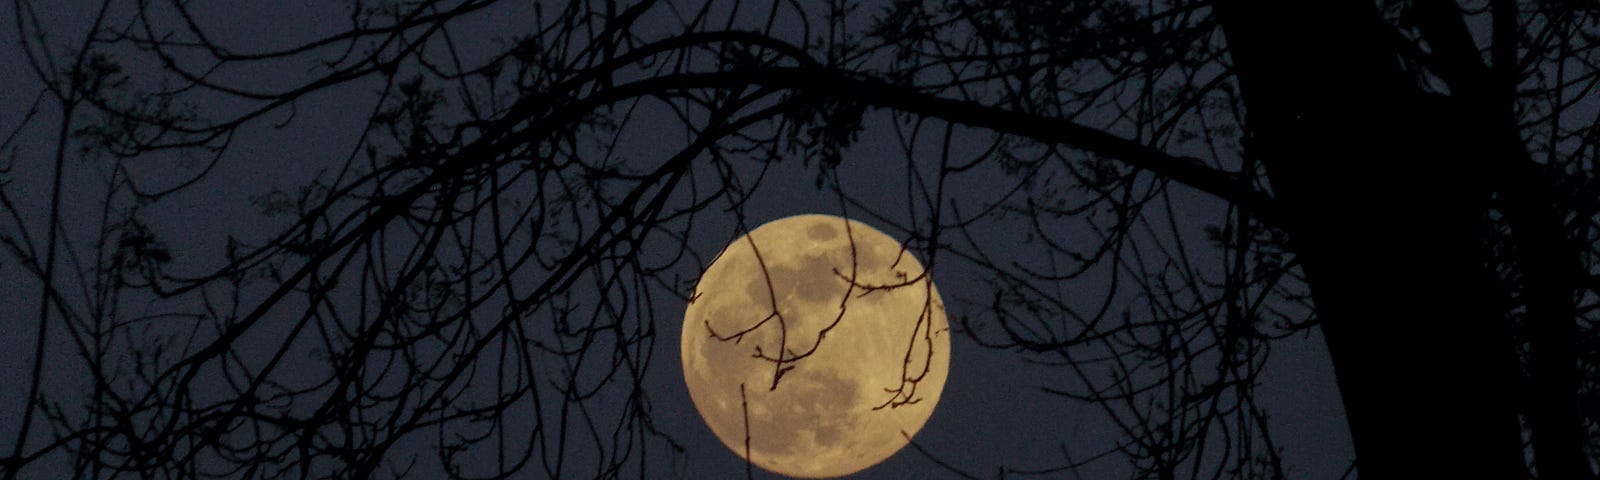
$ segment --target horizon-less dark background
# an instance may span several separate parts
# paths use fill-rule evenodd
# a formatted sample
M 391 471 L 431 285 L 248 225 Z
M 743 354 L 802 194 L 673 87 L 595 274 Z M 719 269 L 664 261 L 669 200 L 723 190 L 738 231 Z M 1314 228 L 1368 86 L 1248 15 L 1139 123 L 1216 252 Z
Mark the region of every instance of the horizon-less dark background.
M 377 100 L 375 82 L 357 82 L 334 91 L 313 94 L 240 130 L 213 171 L 185 190 L 140 212 L 140 218 L 170 246 L 175 273 L 196 275 L 222 264 L 227 238 L 262 240 L 288 224 L 289 218 L 263 216 L 250 200 L 278 189 L 292 192 L 349 154 Z M 1046 468 L 1105 450 L 1122 437 L 1095 406 L 1063 399 L 1041 389 L 1074 382 L 1071 369 L 1033 364 L 1017 352 L 980 347 L 965 335 L 954 335 L 950 377 L 937 410 L 914 441 L 949 465 L 986 478 L 1001 468 Z M 751 225 L 799 213 L 843 213 L 905 240 L 912 191 L 908 165 L 927 170 L 936 164 L 930 158 L 905 158 L 885 112 L 869 110 L 859 141 L 846 150 L 838 171 L 841 191 L 876 211 L 841 206 L 840 196 L 816 183 L 816 164 L 789 159 L 772 166 L 744 211 Z M 1255 391 L 1269 418 L 1288 473 L 1292 478 L 1333 479 L 1343 476 L 1353 455 L 1323 342 L 1313 329 L 1275 342 Z M 0 10 L 7 22 L 0 60 L 0 129 L 9 132 L 21 125 L 3 175 L 21 218 L 36 226 L 47 218 L 50 158 L 61 113 L 47 103 L 25 121 L 42 88 L 18 45 L 12 19 L 19 4 L 7 3 Z M 649 394 L 653 425 L 686 448 L 679 467 L 685 478 L 723 478 L 743 475 L 743 462 L 716 440 L 697 415 L 680 378 L 677 340 L 682 300 L 662 294 L 654 298 L 657 334 L 643 387 Z M 259 2 L 226 0 L 195 5 L 196 23 L 226 35 L 218 40 L 242 51 L 290 45 L 340 29 L 341 2 Z M 8 258 L 0 263 L 0 315 L 7 333 L 0 336 L 0 405 L 0 446 L 9 454 L 18 426 L 30 359 L 34 339 L 39 299 L 38 283 Z M 62 236 L 83 246 L 91 241 L 106 176 L 87 161 L 69 157 L 65 177 Z M 526 31 L 527 11 L 492 6 L 451 31 L 463 59 L 497 54 L 501 40 Z M 982 319 L 989 292 L 982 272 L 952 256 L 933 264 L 934 279 L 946 298 L 953 324 L 961 315 Z M 94 2 L 30 3 L 51 53 L 69 53 L 94 18 Z M 659 137 L 678 142 L 674 120 L 665 110 L 644 108 L 631 120 L 618 156 L 661 157 Z M 954 475 L 909 447 L 857 478 L 944 478 Z M 738 230 L 733 217 L 721 208 L 709 209 L 686 242 L 708 261 Z M 1223 205 L 1193 191 L 1174 191 L 1172 208 L 1191 233 L 1223 222 Z M 150 185 L 169 183 L 196 169 L 194 160 L 153 158 L 132 172 Z M 993 167 L 994 175 L 950 186 L 962 198 L 999 199 L 1017 183 Z M 45 363 L 44 393 L 53 398 L 70 397 L 85 381 L 80 371 Z M 990 244 L 1023 246 L 1031 241 L 1024 224 L 1012 220 L 969 232 Z M 217 76 L 237 84 L 268 86 L 291 83 L 302 77 L 294 64 L 273 79 L 270 68 Z M 1090 275 L 1068 284 L 1066 296 L 1091 304 L 1104 294 L 1104 276 Z M 952 151 L 976 156 L 991 138 L 980 130 L 960 128 Z M 51 362 L 67 362 L 73 343 L 58 329 L 46 346 Z M 1126 472 L 1128 466 L 1113 457 L 1081 471 L 1084 479 Z M 53 461 L 28 469 L 29 479 L 65 476 L 69 466 Z M 152 68 L 147 57 L 118 57 L 135 80 Z M 146 313 L 181 312 L 196 304 L 149 302 Z M 400 446 L 390 455 L 430 455 L 425 442 Z M 926 135 L 919 145 L 926 156 L 938 156 L 938 135 Z M 1218 251 L 1197 247 L 1194 263 L 1216 264 Z M 669 32 L 677 21 L 664 16 L 645 20 Z M 868 4 L 859 15 L 882 16 L 881 6 Z M 1067 239 L 1079 234 L 1065 221 L 1057 230 Z M 1089 111 L 1079 121 L 1093 125 L 1104 112 Z M 35 418 L 34 435 L 46 435 L 50 428 Z M 686 264 L 676 269 L 688 279 L 695 273 Z M 225 112 L 230 105 L 197 105 Z M 1020 253 L 1018 262 L 1043 261 Z

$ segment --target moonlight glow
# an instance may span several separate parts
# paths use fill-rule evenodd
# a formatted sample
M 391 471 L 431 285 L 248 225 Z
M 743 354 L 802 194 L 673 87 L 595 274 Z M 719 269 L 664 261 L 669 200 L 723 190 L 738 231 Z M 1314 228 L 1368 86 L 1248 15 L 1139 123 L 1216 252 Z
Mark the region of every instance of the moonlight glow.
M 745 456 L 747 411 L 750 461 L 764 469 L 794 477 L 833 477 L 851 474 L 881 462 L 905 446 L 931 415 L 946 381 L 950 351 L 946 316 L 941 298 L 920 263 L 894 239 L 862 223 L 828 215 L 802 215 L 771 221 L 732 242 L 702 275 L 686 313 L 681 344 L 684 375 L 694 403 L 712 431 L 735 453 Z

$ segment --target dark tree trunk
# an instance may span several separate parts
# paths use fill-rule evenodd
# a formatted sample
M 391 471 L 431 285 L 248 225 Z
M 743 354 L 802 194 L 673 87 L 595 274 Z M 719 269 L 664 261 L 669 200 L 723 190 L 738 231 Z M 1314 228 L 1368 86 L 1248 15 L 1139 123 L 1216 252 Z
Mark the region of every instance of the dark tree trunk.
M 1491 181 L 1479 155 L 1470 154 L 1473 126 L 1444 102 L 1424 95 L 1399 65 L 1384 23 L 1371 2 L 1311 2 L 1272 0 L 1219 0 L 1217 7 L 1247 109 L 1248 152 L 1263 161 L 1271 188 L 1283 206 L 1282 223 L 1307 275 L 1342 394 L 1362 478 L 1525 478 L 1516 405 L 1516 363 L 1504 316 L 1484 262 L 1483 231 Z

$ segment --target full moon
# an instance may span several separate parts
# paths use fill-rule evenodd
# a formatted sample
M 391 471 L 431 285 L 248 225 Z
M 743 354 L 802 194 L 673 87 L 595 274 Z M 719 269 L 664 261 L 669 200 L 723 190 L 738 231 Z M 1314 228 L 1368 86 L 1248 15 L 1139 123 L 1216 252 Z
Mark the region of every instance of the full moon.
M 683 373 L 694 404 L 714 434 L 735 453 L 766 470 L 793 477 L 818 478 L 845 476 L 875 465 L 902 449 L 932 414 L 948 376 L 950 341 L 944 303 L 920 262 L 896 240 L 864 223 L 830 215 L 799 215 L 768 222 L 729 244 L 700 277 L 685 314 L 681 342 Z

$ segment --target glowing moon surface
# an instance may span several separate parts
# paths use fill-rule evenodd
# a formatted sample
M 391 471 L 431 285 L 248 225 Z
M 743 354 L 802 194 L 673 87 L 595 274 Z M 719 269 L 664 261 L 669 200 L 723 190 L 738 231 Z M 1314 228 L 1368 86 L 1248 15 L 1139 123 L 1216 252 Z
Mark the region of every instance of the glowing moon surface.
M 922 265 L 893 238 L 865 224 L 829 215 L 799 215 L 772 221 L 739 238 L 723 250 L 701 277 L 685 315 L 681 344 L 683 371 L 692 400 L 714 434 L 735 453 L 748 459 L 761 468 L 788 476 L 813 478 L 846 476 L 877 464 L 904 447 L 932 414 L 948 376 L 950 342 L 944 305 Z

